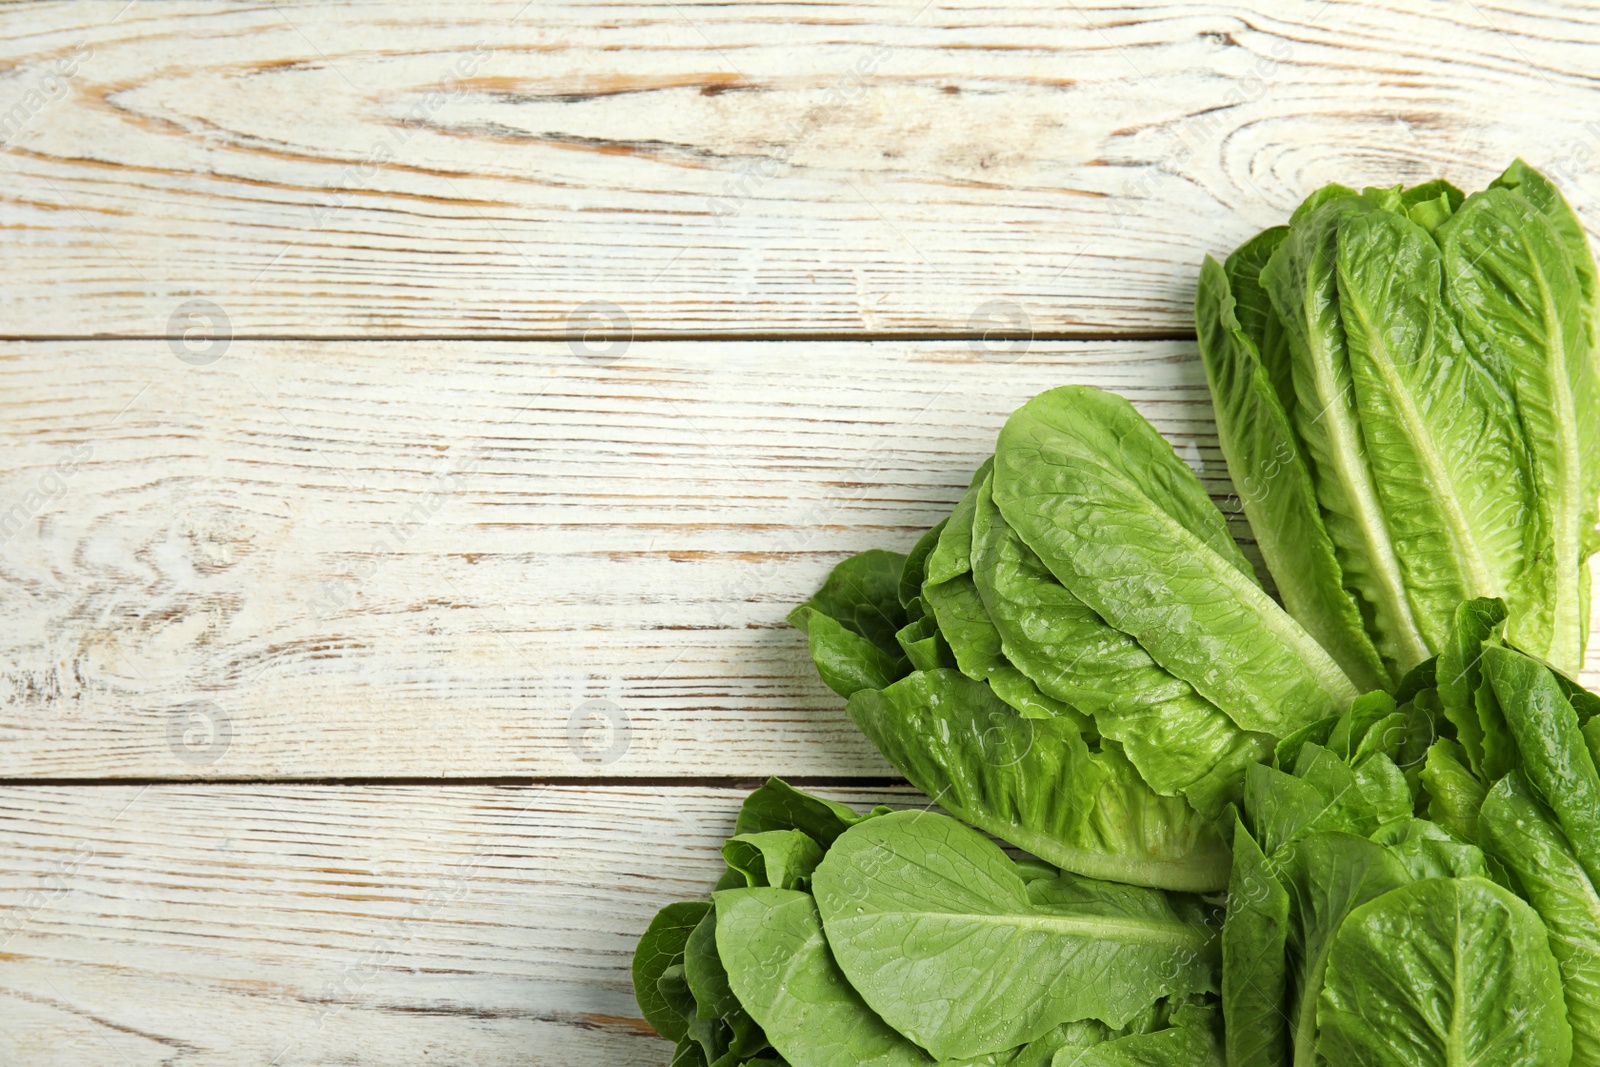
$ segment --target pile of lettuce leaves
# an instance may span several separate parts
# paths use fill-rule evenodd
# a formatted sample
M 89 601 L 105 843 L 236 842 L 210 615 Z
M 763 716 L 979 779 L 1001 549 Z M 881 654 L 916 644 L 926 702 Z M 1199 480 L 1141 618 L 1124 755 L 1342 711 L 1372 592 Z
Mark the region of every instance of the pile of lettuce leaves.
M 1600 1061 L 1600 701 L 1574 681 L 1586 648 L 1600 478 L 1600 279 L 1582 226 L 1555 186 L 1521 161 L 1471 197 L 1445 182 L 1358 191 L 1332 184 L 1200 276 L 1195 318 L 1221 446 L 1255 551 L 1247 554 L 1192 469 L 1126 399 L 1086 386 L 1053 388 L 1013 412 L 954 510 L 904 554 L 874 549 L 844 560 L 792 616 L 823 679 L 891 765 L 932 800 L 923 810 L 859 812 L 771 779 L 744 802 L 712 899 L 668 904 L 639 942 L 633 981 L 646 1020 L 677 1046 L 673 1067 L 975 1064 L 1050 1067 L 1564 1067 Z

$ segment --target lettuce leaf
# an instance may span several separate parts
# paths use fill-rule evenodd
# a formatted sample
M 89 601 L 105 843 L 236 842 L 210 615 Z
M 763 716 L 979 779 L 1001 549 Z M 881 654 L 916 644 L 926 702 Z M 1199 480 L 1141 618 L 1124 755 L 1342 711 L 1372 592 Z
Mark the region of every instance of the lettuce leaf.
M 1280 735 L 1348 706 L 1357 691 L 1327 652 L 1265 593 L 1228 532 L 1225 522 L 1193 474 L 1156 430 L 1121 397 L 1082 387 L 1062 387 L 1039 395 L 1012 415 L 998 438 L 992 494 L 1002 516 L 1062 583 L 1112 626 L 1135 637 L 1158 664 L 1191 685 L 1245 730 Z
M 1600 1062 L 1600 896 L 1549 809 L 1540 801 L 1520 771 L 1513 771 L 1487 792 L 1479 820 L 1485 849 L 1514 874 L 1523 895 L 1537 911 L 1549 935 L 1550 947 L 1561 969 L 1568 1019 L 1573 1031 L 1574 1063 Z
M 1317 1053 L 1331 1063 L 1381 1067 L 1564 1067 L 1572 1062 L 1572 1038 L 1562 997 L 1560 971 L 1537 915 L 1525 902 L 1483 878 L 1439 879 L 1415 882 L 1385 894 L 1351 912 L 1334 937 L 1320 1008 Z
M 1296 401 L 1291 414 L 1311 465 L 1319 504 L 1347 585 L 1359 598 L 1377 649 L 1403 673 L 1433 653 L 1413 610 L 1394 540 L 1391 536 L 1367 453 L 1366 433 L 1359 417 L 1345 327 L 1340 314 L 1337 274 L 1339 228 L 1344 218 L 1379 210 L 1344 187 L 1330 186 L 1312 195 L 1295 213 L 1289 233 L 1259 275 L 1289 339 Z
M 814 889 L 829 945 L 842 972 L 881 1018 L 941 1060 L 980 1055 L 1026 1044 L 1065 1022 L 1091 1017 L 1120 1028 L 1160 997 L 1216 990 L 1216 941 L 1199 907 L 1185 907 L 1157 891 L 1067 875 L 1026 884 L 1002 850 L 981 835 L 949 818 L 924 812 L 900 812 L 861 824 L 839 838 L 815 873 Z
M 1215 890 L 1227 884 L 1228 849 L 1208 821 L 1180 798 L 1158 796 L 1111 741 L 1092 752 L 1075 724 L 1060 718 L 1027 719 L 996 696 L 988 686 L 948 669 L 915 673 L 881 691 L 864 690 L 850 699 L 848 714 L 898 771 L 947 811 L 1066 870 L 1093 877 L 1187 891 Z
M 1285 347 L 1283 330 L 1259 283 L 1260 268 L 1288 233 L 1282 227 L 1266 231 L 1230 255 L 1226 270 L 1209 256 L 1202 267 L 1195 309 L 1200 348 L 1215 409 L 1219 440 L 1244 510 L 1286 610 L 1323 645 L 1358 686 L 1369 690 L 1392 685 L 1394 665 L 1385 665 L 1365 629 L 1359 605 L 1346 587 L 1333 542 L 1322 519 L 1310 470 L 1284 404 L 1281 382 L 1275 385 L 1262 357 L 1262 345 Z M 1253 331 L 1242 324 L 1241 300 L 1254 296 Z M 1288 363 L 1281 353 L 1275 362 L 1287 369 Z
M 973 578 L 1005 657 L 1047 695 L 1092 715 L 1097 732 L 1120 743 L 1147 783 L 1160 795 L 1183 795 L 1201 812 L 1215 816 L 1227 800 L 1235 798 L 1244 767 L 1264 757 L 1268 738 L 1241 730 L 1225 713 L 1155 662 L 1136 640 L 1110 625 L 1066 588 L 1012 529 L 993 502 L 992 492 L 980 488 L 974 513 Z

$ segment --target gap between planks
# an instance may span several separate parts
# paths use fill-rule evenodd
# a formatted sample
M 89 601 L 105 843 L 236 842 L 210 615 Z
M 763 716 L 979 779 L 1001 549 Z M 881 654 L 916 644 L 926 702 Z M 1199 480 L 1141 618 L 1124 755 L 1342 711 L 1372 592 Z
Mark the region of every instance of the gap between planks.
M 1096 343 L 1141 342 L 1197 342 L 1194 330 L 1042 331 L 997 328 L 990 330 L 906 330 L 902 331 L 796 330 L 771 331 L 751 330 L 641 330 L 569 332 L 448 332 L 423 336 L 373 334 L 228 334 L 228 342 L 342 343 L 518 342 L 565 343 L 623 338 L 637 342 L 738 342 L 859 343 L 890 342 L 963 343 L 990 340 L 1024 340 L 1041 343 L 1091 342 Z M 0 335 L 0 343 L 27 343 L 153 342 L 183 340 L 171 334 L 109 333 L 105 334 Z
M 428 776 L 275 777 L 259 776 L 213 777 L 94 777 L 0 778 L 0 788 L 66 788 L 110 786 L 122 788 L 152 786 L 234 787 L 242 785 L 345 787 L 395 787 L 438 786 L 461 787 L 650 788 L 674 787 L 752 791 L 767 781 L 765 776 L 667 776 L 650 777 L 601 776 L 490 776 L 468 777 Z M 909 787 L 907 779 L 893 776 L 828 776 L 784 775 L 784 782 L 801 788 L 854 789 L 883 789 Z

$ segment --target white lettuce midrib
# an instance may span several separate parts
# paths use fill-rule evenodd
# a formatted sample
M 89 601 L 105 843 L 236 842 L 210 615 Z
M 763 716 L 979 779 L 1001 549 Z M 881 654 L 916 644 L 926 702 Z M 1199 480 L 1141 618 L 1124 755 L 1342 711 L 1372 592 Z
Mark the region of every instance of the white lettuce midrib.
M 1444 524 L 1457 558 L 1467 571 L 1470 579 L 1469 594 L 1475 596 L 1504 596 L 1505 592 L 1490 575 L 1481 550 L 1461 508 L 1456 484 L 1446 470 L 1428 428 L 1409 391 L 1396 374 L 1393 356 L 1362 301 L 1352 298 L 1351 311 L 1367 339 L 1369 361 L 1377 372 L 1397 413 L 1396 420 L 1433 485 L 1439 488 L 1433 501 L 1445 518 Z
M 868 930 L 883 920 L 933 920 L 981 926 L 990 926 L 1052 933 L 1094 941 L 1110 941 L 1179 949 L 1204 949 L 1210 944 L 1210 937 L 1173 924 L 1092 916 L 1064 916 L 1043 914 L 1005 913 L 989 914 L 912 910 L 884 910 L 835 919 L 828 927 L 860 924 Z

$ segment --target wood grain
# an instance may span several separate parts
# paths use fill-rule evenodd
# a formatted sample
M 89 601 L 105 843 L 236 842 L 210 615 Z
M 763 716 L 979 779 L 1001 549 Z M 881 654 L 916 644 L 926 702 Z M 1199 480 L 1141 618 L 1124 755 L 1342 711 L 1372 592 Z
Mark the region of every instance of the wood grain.
M 205 1064 L 209 1067 L 326 1064 L 436 1064 L 663 1067 L 672 1052 L 638 1015 L 629 970 L 634 943 L 657 909 L 673 899 L 706 898 L 720 868 L 720 850 L 745 791 L 728 789 L 396 788 L 159 786 L 0 789 L 0 1062 L 11 1064 Z M 819 790 L 855 806 L 919 804 L 908 791 Z
M 906 548 L 954 503 L 1009 412 L 1035 393 L 1066 382 L 1091 382 L 1129 395 L 1203 472 L 1219 498 L 1228 492 L 1200 368 L 1190 343 L 1039 343 L 1022 352 L 936 343 L 635 343 L 607 367 L 581 360 L 563 344 L 235 342 L 216 364 L 187 366 L 162 342 L 50 343 L 0 346 L 0 380 L 17 413 L 0 428 L 9 463 L 0 490 L 0 774 L 57 777 L 115 776 L 882 775 L 890 773 L 812 670 L 801 636 L 783 620 L 842 556 L 872 546 Z
M 1517 154 L 1555 170 L 1582 211 L 1599 218 L 1600 88 L 1592 73 L 1600 14 L 1588 3 L 1276 0 L 1229 4 L 1066 4 L 1047 0 L 770 4 L 689 0 L 651 5 L 477 0 L 441 14 L 437 3 L 260 5 L 84 1 L 7 5 L 0 13 L 0 207 L 0 336 L 176 335 L 188 328 L 187 301 L 214 301 L 236 336 L 397 337 L 568 335 L 594 329 L 715 333 L 958 331 L 1025 322 L 1038 332 L 1189 332 L 1195 265 L 1278 220 L 1321 182 L 1388 183 L 1444 176 L 1479 187 Z

